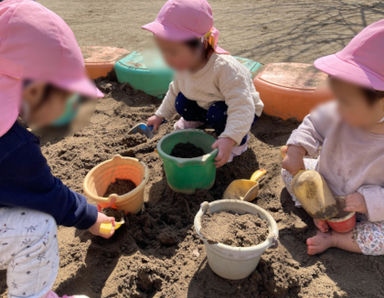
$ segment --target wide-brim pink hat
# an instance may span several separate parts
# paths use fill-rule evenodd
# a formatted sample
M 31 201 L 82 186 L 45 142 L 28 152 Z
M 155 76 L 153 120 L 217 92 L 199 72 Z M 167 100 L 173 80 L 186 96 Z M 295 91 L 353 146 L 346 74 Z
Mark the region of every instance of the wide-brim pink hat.
M 317 59 L 314 63 L 315 67 L 331 76 L 353 83 L 360 86 L 376 90 L 384 91 L 384 19 L 368 26 L 355 36 L 345 48 L 338 53 Z
M 87 76 L 82 55 L 73 33 L 66 23 L 58 16 L 37 2 L 30 0 L 8 0 L 0 3 L 0 127 L 0 137 L 6 133 L 16 121 L 20 112 L 22 88 L 24 79 L 49 83 L 66 90 L 95 98 L 104 96 Z
M 213 18 L 211 6 L 209 4 L 206 0 L 196 0 L 192 1 L 188 0 L 168 0 L 161 9 L 155 21 L 154 21 L 141 27 L 151 32 L 158 37 L 172 41 L 187 41 L 196 38 L 207 38 L 210 44 L 217 53 L 222 54 L 227 54 L 229 53 L 217 45 L 219 32 L 213 25 Z

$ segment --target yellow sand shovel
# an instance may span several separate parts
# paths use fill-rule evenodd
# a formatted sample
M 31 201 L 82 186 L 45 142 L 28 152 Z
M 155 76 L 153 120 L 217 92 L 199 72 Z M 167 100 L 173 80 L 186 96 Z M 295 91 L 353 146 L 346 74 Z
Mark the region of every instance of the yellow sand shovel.
M 297 172 L 292 181 L 292 186 L 293 192 L 302 205 L 306 212 L 313 218 L 325 220 L 335 217 L 338 213 L 338 209 L 336 200 L 323 177 L 317 171 L 311 170 Z
M 238 199 L 246 201 L 253 201 L 257 197 L 259 190 L 259 185 L 258 181 L 266 174 L 266 169 L 261 169 L 254 172 L 249 180 L 247 179 L 237 179 L 231 182 L 225 191 L 223 195 L 223 199 Z
M 338 213 L 338 208 L 336 200 L 323 177 L 322 177 L 320 173 L 314 170 L 300 170 L 294 177 L 291 183 L 292 189 L 294 194 L 308 214 L 313 218 L 325 220 L 335 217 Z M 285 156 L 286 148 L 283 147 L 281 151 L 283 159 Z
M 123 219 L 115 223 L 115 226 L 113 227 L 112 223 L 104 223 L 100 224 L 99 231 L 101 234 L 108 235 L 112 232 L 113 229 L 116 230 L 122 226 L 125 222 L 125 220 Z

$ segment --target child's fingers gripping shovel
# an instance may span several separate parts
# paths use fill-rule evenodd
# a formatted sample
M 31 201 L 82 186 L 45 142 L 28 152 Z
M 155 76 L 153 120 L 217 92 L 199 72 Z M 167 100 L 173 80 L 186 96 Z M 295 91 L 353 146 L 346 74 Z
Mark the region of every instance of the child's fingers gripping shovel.
M 116 198 L 112 196 L 111 195 L 111 200 L 107 203 L 102 206 L 98 203 L 98 211 L 101 212 L 106 215 L 114 218 L 114 222 L 109 222 L 111 221 L 101 223 L 99 227 L 99 233 L 105 235 L 109 235 L 113 232 L 120 228 L 123 224 L 125 224 L 124 216 L 124 212 L 120 210 L 117 209 L 116 204 Z M 117 219 L 118 221 L 115 220 Z
M 261 169 L 254 172 L 250 179 L 237 179 L 231 182 L 225 191 L 223 195 L 223 199 L 238 199 L 246 201 L 250 201 L 254 200 L 257 196 L 259 191 L 259 180 L 266 174 L 266 170 Z
M 324 220 L 335 217 L 338 213 L 338 209 L 336 200 L 323 177 L 317 171 L 311 170 L 302 170 L 295 175 L 292 181 L 292 189 L 295 196 L 300 202 L 302 206 L 309 215 L 314 218 Z M 285 147 L 280 150 L 284 159 L 286 152 Z

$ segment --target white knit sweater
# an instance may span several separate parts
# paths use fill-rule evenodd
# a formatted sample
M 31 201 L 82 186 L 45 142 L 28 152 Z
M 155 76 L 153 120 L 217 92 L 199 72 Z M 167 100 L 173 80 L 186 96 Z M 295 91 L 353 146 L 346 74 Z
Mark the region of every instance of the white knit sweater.
M 249 70 L 234 58 L 229 55 L 221 55 L 213 53 L 206 65 L 200 70 L 194 73 L 188 72 L 177 72 L 161 105 L 155 114 L 164 118 L 172 117 L 176 113 L 175 104 L 175 99 L 179 92 L 183 93 L 185 97 L 191 100 L 195 100 L 200 107 L 207 109 L 215 102 L 224 100 L 228 107 L 228 117 L 225 130 L 219 137 L 228 137 L 232 139 L 238 144 L 249 131 L 255 115 L 260 116 L 264 105 L 254 87 Z

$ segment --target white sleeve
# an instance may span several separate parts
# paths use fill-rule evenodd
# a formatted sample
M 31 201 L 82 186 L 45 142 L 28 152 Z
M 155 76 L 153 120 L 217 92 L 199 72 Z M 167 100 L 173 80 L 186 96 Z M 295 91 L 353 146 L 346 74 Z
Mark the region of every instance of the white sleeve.
M 162 103 L 156 112 L 155 115 L 159 116 L 165 119 L 169 118 L 176 114 L 175 101 L 179 91 L 176 80 L 175 80 L 170 83 L 168 91 L 163 100 Z
M 226 105 L 228 106 L 227 115 L 227 123 L 224 131 L 220 136 L 221 138 L 228 137 L 235 141 L 237 145 L 240 144 L 245 135 L 248 133 L 254 120 L 255 114 L 255 102 L 253 97 L 255 91 L 257 94 L 249 75 L 248 70 L 232 65 L 225 65 L 219 75 L 219 87 L 221 92 L 224 96 Z

